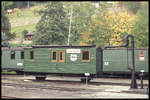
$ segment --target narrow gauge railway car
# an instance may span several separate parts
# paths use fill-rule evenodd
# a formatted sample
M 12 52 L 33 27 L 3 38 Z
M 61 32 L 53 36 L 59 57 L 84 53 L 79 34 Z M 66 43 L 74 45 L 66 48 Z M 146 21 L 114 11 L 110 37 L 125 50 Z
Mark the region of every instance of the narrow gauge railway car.
M 11 48 L 13 47 L 1 47 L 1 52 L 2 50 L 1 55 L 1 62 L 2 60 L 1 66 L 2 70 L 12 71 L 16 71 L 17 74 L 22 74 L 24 71 L 23 63 L 24 61 L 24 49 L 21 47 Z
M 47 74 L 61 74 L 66 75 L 64 74 L 74 75 L 72 74 L 84 76 L 85 73 L 90 73 L 91 77 L 102 77 L 106 75 L 121 75 L 131 74 L 131 70 L 129 69 L 132 64 L 131 63 L 132 59 L 131 58 L 131 50 L 129 49 L 127 54 L 127 49 L 104 49 L 104 50 L 100 47 L 95 48 L 97 47 L 95 45 L 77 46 L 62 46 L 58 45 L 56 46 L 44 45 L 33 45 L 32 47 L 28 47 L 24 48 L 25 54 L 24 64 L 24 68 L 25 74 L 35 75 L 37 80 L 38 79 L 45 79 Z M 144 70 L 144 73 L 148 74 L 148 48 L 142 49 L 143 48 L 139 49 L 135 49 L 135 68 L 136 74 L 140 74 L 140 70 Z
M 131 74 L 129 68 L 130 68 L 132 64 L 131 49 L 128 49 L 128 52 L 127 49 L 103 49 L 103 74 L 111 75 L 112 73 L 112 75 L 116 74 L 123 75 L 127 75 Z M 143 70 L 145 75 L 148 76 L 148 67 L 149 69 L 148 60 L 149 62 L 148 58 L 149 54 L 148 52 L 148 48 L 135 48 L 134 51 L 135 55 L 134 59 L 135 57 L 135 69 L 136 75 L 140 74 L 140 71 Z
M 63 46 L 57 45 L 53 46 L 49 45 L 32 45 L 32 47 L 28 47 L 24 48 L 25 55 L 24 64 L 24 71 L 26 75 L 35 75 L 37 80 L 40 79 L 45 79 L 47 74 L 73 74 L 84 75 L 84 73 L 90 73 L 92 77 L 92 75 L 100 74 L 102 70 L 102 55 L 102 50 L 100 47 L 96 48 L 95 45 L 77 46 Z

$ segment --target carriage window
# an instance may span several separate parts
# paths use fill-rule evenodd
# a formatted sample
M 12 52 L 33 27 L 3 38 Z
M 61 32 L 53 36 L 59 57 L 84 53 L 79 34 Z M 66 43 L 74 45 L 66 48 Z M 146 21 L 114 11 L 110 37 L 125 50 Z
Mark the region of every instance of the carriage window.
M 24 52 L 22 50 L 21 55 L 21 59 L 24 59 Z
M 89 55 L 89 51 L 82 51 L 82 60 L 85 61 L 89 61 L 90 60 L 89 57 L 90 59 Z
M 51 55 L 52 61 L 53 62 L 57 62 L 57 52 L 56 51 L 52 51 L 52 57 Z
M 30 59 L 34 59 L 34 51 L 30 51 Z
M 64 62 L 64 58 L 65 60 L 64 56 L 65 57 L 64 51 L 59 51 L 59 62 Z
M 63 54 L 64 53 L 60 52 L 60 60 L 63 60 Z
M 15 51 L 11 51 L 11 59 L 15 59 Z

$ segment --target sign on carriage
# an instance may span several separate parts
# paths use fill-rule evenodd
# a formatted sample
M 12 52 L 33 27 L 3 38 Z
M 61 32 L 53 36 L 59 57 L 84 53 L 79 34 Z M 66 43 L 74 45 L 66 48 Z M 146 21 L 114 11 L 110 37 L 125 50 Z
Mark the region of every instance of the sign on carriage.
M 22 63 L 17 63 L 18 66 L 22 66 L 24 64 Z
M 141 61 L 145 61 L 145 51 L 144 50 L 140 50 L 139 53 L 139 60 Z
M 66 52 L 69 53 L 80 53 L 80 49 L 66 49 Z
M 76 61 L 77 59 L 77 55 L 75 54 L 71 54 L 70 57 L 71 62 L 72 61 Z
M 104 65 L 109 65 L 109 62 L 104 62 Z

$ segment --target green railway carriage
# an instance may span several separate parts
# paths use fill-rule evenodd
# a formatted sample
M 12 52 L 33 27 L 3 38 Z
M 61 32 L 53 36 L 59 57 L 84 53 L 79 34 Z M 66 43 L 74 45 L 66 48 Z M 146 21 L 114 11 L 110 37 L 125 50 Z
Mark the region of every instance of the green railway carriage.
M 110 72 L 113 73 L 113 72 L 118 73 L 116 72 L 121 73 L 129 73 L 130 71 L 129 69 L 132 64 L 131 54 L 131 50 L 129 48 L 128 52 L 127 49 L 104 49 L 103 52 L 103 72 L 106 73 Z M 135 71 L 136 73 L 140 73 L 141 70 L 144 70 L 145 73 L 148 73 L 148 66 L 149 68 L 148 61 L 148 48 L 136 48 L 134 49 L 135 55 Z
M 1 55 L 1 59 L 2 63 L 1 64 L 2 70 L 13 71 L 17 71 L 15 72 L 19 73 L 23 72 L 24 66 L 23 68 L 24 56 L 24 49 L 21 47 L 12 48 L 10 47 L 1 47 L 1 51 L 2 51 Z
M 92 77 L 93 76 L 100 76 L 106 74 L 104 73 L 114 74 L 123 73 L 121 74 L 130 73 L 131 75 L 131 70 L 129 70 L 129 69 L 132 64 L 131 54 L 131 50 L 129 49 L 127 53 L 127 49 L 103 49 L 100 47 L 96 47 L 95 45 L 77 46 L 65 46 L 57 45 L 53 46 L 49 45 L 33 45 L 32 47 L 28 47 L 24 48 L 25 55 L 24 64 L 24 68 L 25 74 L 31 74 L 36 76 L 36 77 L 40 76 L 44 77 L 48 74 L 69 74 L 84 75 L 84 73 L 90 73 Z M 136 73 L 139 73 L 141 69 L 142 70 L 144 70 L 147 74 L 148 72 L 148 48 L 143 48 L 138 49 L 135 49 L 135 69 Z
M 55 73 L 72 74 L 83 74 L 84 76 L 84 73 L 96 74 L 100 73 L 101 69 L 100 71 L 101 65 L 101 60 L 103 59 L 99 59 L 99 61 L 96 61 L 97 60 L 96 57 L 100 57 L 102 52 L 100 48 L 100 50 L 95 47 L 95 45 L 79 46 L 62 46 L 58 45 L 54 46 L 46 45 L 33 45 L 32 47 L 28 47 L 24 48 L 25 55 L 24 64 L 24 68 L 25 74 L 43 74 Z M 97 56 L 98 55 L 100 56 Z

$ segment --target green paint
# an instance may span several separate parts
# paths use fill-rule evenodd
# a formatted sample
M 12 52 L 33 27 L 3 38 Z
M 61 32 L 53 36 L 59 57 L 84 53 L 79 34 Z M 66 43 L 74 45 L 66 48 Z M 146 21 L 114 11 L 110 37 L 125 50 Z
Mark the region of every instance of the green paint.
M 127 53 L 126 49 L 118 50 L 118 49 L 116 50 L 104 50 L 103 53 L 103 71 L 111 71 L 118 72 L 116 71 L 123 72 L 129 72 L 130 70 L 128 69 L 127 58 Z M 135 70 L 136 72 L 140 72 L 140 70 L 145 70 L 145 72 L 148 72 L 148 49 L 135 49 Z M 139 52 L 140 50 L 144 50 L 145 52 L 145 59 L 144 61 L 140 61 L 139 58 Z M 129 57 L 128 61 L 130 67 L 132 64 L 131 54 L 131 50 L 129 51 L 128 52 L 128 59 Z
M 11 59 L 10 55 L 11 57 L 11 50 L 3 50 L 2 53 L 2 60 L 1 58 L 2 62 L 2 68 L 23 68 L 23 65 L 21 66 L 16 64 L 18 63 L 22 63 L 23 64 L 23 59 L 21 59 L 21 51 L 15 51 L 15 59 Z
M 67 53 L 65 50 L 69 48 L 32 48 L 30 49 L 25 49 L 25 53 L 24 70 L 26 72 L 30 71 L 35 72 L 42 72 L 59 73 L 72 73 L 76 74 L 88 72 L 92 74 L 96 74 L 96 58 L 95 60 L 91 59 L 91 57 L 94 57 L 95 59 L 96 53 L 96 49 L 94 48 L 74 48 L 76 49 L 80 49 L 81 52 L 80 53 L 72 53 L 77 55 L 77 60 L 75 61 L 71 61 L 70 57 L 71 55 L 71 53 Z M 83 62 L 81 57 L 82 57 L 81 53 L 82 53 L 82 50 L 88 50 L 90 51 L 90 61 L 88 62 Z M 64 50 L 65 52 L 65 61 L 63 62 L 59 62 L 59 50 Z M 51 62 L 51 51 L 53 50 L 57 51 L 57 62 Z M 30 60 L 30 53 L 29 55 L 30 50 L 34 50 L 34 60 Z

